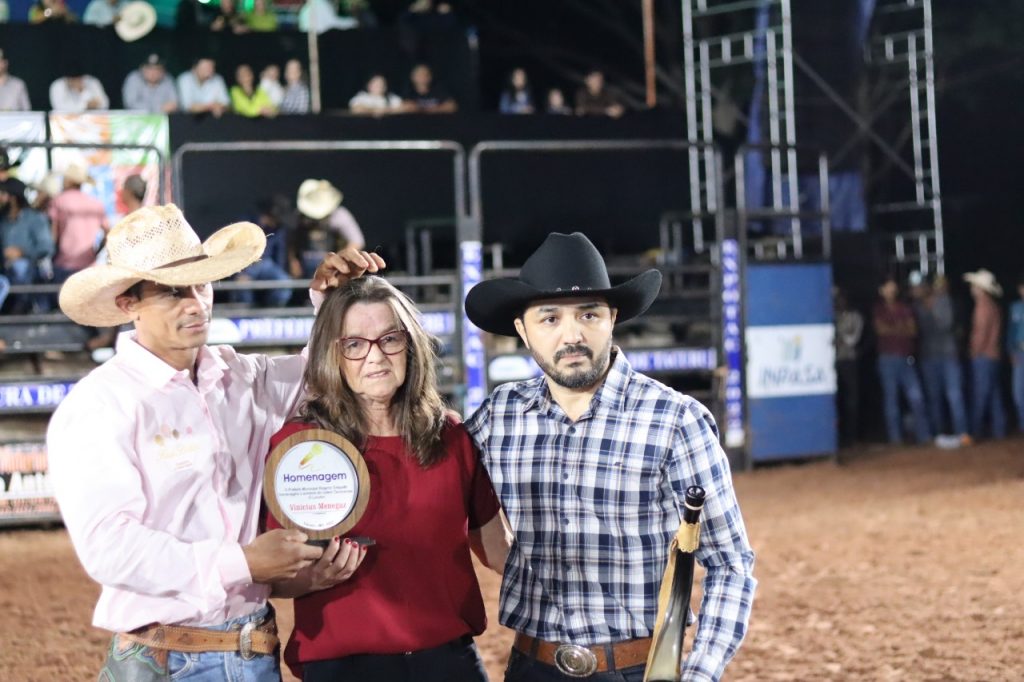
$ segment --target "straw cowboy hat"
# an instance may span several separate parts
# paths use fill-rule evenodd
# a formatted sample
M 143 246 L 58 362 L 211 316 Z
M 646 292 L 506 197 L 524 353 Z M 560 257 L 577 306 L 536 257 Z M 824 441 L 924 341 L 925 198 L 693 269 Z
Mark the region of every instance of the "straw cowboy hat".
M 144 207 L 129 214 L 112 228 L 106 238 L 109 263 L 89 267 L 71 276 L 62 287 L 59 297 L 60 306 L 66 315 L 79 324 L 100 327 L 115 326 L 129 322 L 131 318 L 117 307 L 114 299 L 139 281 L 150 281 L 169 286 L 185 286 L 221 280 L 240 271 L 260 258 L 265 248 L 266 239 L 261 228 L 249 222 L 235 223 L 221 229 L 202 242 L 176 206 L 170 204 L 164 206 Z
M 72 163 L 67 166 L 63 172 L 64 179 L 72 184 L 81 185 L 87 184 L 90 180 L 88 169 L 83 165 L 76 163 Z
M 966 273 L 962 278 L 967 282 L 973 285 L 977 286 L 991 295 L 998 297 L 1002 297 L 1003 291 L 992 272 L 985 269 L 981 269 L 975 272 Z
M 662 274 L 652 268 L 622 284 L 612 287 L 603 258 L 589 239 L 580 232 L 570 234 L 552 233 L 523 265 L 517 278 L 505 278 L 483 281 L 472 288 L 466 297 L 465 308 L 469 319 L 482 330 L 506 336 L 518 336 L 513 322 L 532 301 L 567 297 L 596 297 L 605 299 L 617 312 L 617 322 L 629 320 L 645 312 L 660 291 Z
M 126 42 L 133 42 L 145 36 L 153 30 L 157 23 L 157 13 L 153 6 L 143 0 L 137 0 L 124 4 L 119 11 L 119 17 L 114 26 L 117 35 Z
M 297 208 L 302 215 L 314 220 L 320 220 L 328 216 L 336 210 L 342 202 L 343 194 L 327 180 L 307 179 L 301 183 L 298 191 Z

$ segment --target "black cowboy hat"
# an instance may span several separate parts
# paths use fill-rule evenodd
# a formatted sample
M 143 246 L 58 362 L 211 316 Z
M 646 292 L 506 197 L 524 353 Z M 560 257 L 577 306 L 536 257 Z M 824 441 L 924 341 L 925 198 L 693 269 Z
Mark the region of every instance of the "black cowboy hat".
M 552 233 L 523 265 L 517 278 L 504 278 L 484 281 L 473 287 L 466 296 L 465 307 L 468 318 L 482 330 L 506 336 L 517 336 L 514 321 L 533 301 L 569 297 L 601 297 L 618 311 L 616 320 L 620 322 L 639 316 L 652 304 L 660 289 L 662 276 L 659 271 L 652 269 L 612 288 L 603 258 L 589 239 L 580 232 L 570 234 Z

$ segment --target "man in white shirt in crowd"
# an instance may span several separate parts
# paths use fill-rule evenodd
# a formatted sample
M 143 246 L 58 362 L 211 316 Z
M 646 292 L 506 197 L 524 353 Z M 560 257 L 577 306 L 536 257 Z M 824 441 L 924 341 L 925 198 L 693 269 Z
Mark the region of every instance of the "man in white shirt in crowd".
M 158 54 L 151 54 L 139 68 L 129 73 L 124 82 L 122 92 L 124 109 L 143 111 L 150 113 L 171 113 L 177 110 L 178 106 L 177 92 L 172 78 L 168 74 Z
M 23 80 L 9 74 L 8 63 L 4 51 L 0 48 L 0 111 L 23 111 L 32 110 L 26 86 Z
M 93 110 L 109 110 L 109 99 L 100 81 L 93 76 L 84 74 L 80 67 L 71 66 L 66 75 L 57 79 L 51 84 L 49 92 L 51 109 L 55 111 L 77 113 Z
M 121 0 L 91 0 L 85 9 L 82 19 L 83 24 L 101 27 L 105 27 L 113 25 L 118 19 L 120 12 Z
M 179 75 L 177 81 L 180 106 L 183 111 L 194 113 L 210 113 L 217 117 L 221 116 L 230 108 L 230 98 L 223 78 L 215 72 L 216 65 L 214 59 L 207 57 L 200 57 L 194 64 L 192 69 Z

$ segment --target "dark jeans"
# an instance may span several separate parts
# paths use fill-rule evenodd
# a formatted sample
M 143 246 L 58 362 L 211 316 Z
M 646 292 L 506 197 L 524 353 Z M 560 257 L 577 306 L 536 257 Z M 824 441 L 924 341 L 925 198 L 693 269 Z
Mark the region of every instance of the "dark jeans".
M 562 674 L 557 668 L 541 663 L 517 650 L 512 649 L 504 677 L 505 682 L 571 682 L 580 678 L 572 677 Z M 610 672 L 596 673 L 586 678 L 587 682 L 642 682 L 644 675 L 644 664 Z
M 1024 431 L 1024 352 L 1018 351 L 1013 354 L 1012 384 L 1013 396 L 1016 407 L 1018 420 L 1017 425 L 1018 429 Z
M 859 408 L 859 380 L 857 359 L 851 360 L 840 360 L 836 362 L 837 382 L 837 400 L 838 406 L 840 443 L 845 446 L 855 443 L 859 440 L 860 425 Z
M 1005 438 L 1007 428 L 999 375 L 1000 361 L 985 357 L 974 357 L 972 361 L 972 373 L 973 385 L 971 420 L 972 435 L 978 438 L 983 437 L 986 418 L 990 416 L 991 436 L 995 438 Z
M 438 647 L 404 654 L 374 654 L 354 655 L 339 659 L 309 662 L 303 665 L 303 682 L 373 681 L 378 682 L 487 682 L 487 677 L 481 660 L 471 637 L 467 636 Z
M 969 432 L 963 393 L 963 381 L 960 361 L 955 357 L 922 358 L 920 365 L 931 424 L 935 434 L 951 432 L 945 430 L 943 403 L 948 405 L 952 429 L 951 433 L 961 435 Z
M 896 444 L 902 443 L 902 416 L 900 406 L 900 391 L 902 391 L 910 407 L 913 419 L 913 427 L 917 443 L 924 443 L 930 440 L 931 436 L 924 405 L 924 399 L 919 380 L 911 359 L 903 356 L 882 354 L 878 358 L 878 366 L 883 392 L 883 406 L 889 443 Z

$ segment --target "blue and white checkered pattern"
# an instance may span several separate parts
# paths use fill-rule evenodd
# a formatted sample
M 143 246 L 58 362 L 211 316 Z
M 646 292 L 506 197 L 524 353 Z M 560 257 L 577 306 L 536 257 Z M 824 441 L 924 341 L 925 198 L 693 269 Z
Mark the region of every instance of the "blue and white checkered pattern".
M 730 470 L 712 416 L 700 403 L 634 371 L 617 348 L 610 370 L 587 410 L 574 424 L 551 397 L 544 377 L 499 386 L 465 425 L 482 451 L 483 459 L 517 538 L 506 565 L 501 595 L 500 620 L 503 625 L 544 640 L 589 645 L 651 636 L 656 616 L 657 597 L 670 543 L 678 528 L 686 487 L 699 484 L 706 492 L 700 546 L 695 558 L 707 571 L 694 648 L 684 667 L 683 680 L 717 680 L 745 636 L 756 582 L 752 576 L 754 558 L 733 489 Z

